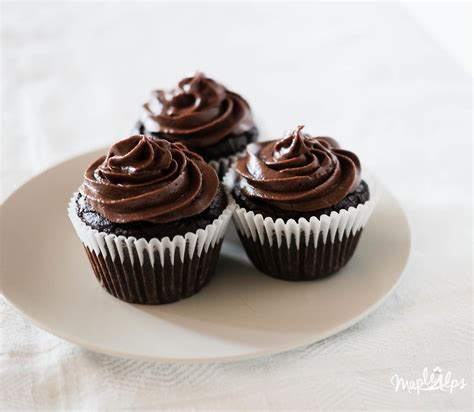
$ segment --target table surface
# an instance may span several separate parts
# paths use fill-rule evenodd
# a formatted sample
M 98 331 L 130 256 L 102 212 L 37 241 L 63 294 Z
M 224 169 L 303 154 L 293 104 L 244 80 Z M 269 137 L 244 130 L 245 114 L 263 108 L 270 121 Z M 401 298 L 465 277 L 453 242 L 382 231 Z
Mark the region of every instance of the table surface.
M 251 103 L 265 139 L 280 137 L 283 131 L 302 123 L 313 133 L 337 137 L 349 149 L 354 150 L 403 203 L 411 225 L 413 244 L 406 275 L 396 292 L 377 311 L 352 328 L 322 342 L 274 356 L 230 364 L 177 365 L 121 359 L 93 353 L 39 330 L 0 299 L 0 409 L 99 409 L 108 408 L 231 409 L 470 409 L 472 405 L 472 274 L 471 78 L 396 4 L 210 4 L 127 3 L 23 4 L 3 3 L 2 8 L 2 152 L 1 179 L 2 199 L 31 177 L 58 162 L 126 136 L 151 88 L 168 87 L 197 68 L 244 95 Z M 420 378 L 425 367 L 430 371 L 436 366 L 469 384 L 450 393 L 438 391 L 416 393 L 396 392 L 390 381 L 394 375 L 408 379 Z

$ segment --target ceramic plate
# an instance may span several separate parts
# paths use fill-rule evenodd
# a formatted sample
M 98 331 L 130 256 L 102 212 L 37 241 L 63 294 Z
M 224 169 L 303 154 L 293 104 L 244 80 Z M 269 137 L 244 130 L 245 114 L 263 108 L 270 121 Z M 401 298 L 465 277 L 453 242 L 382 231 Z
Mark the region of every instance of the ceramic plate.
M 315 342 L 346 329 L 369 314 L 393 291 L 400 279 L 409 254 L 410 236 L 407 221 L 400 206 L 391 194 L 382 187 L 380 200 L 362 236 L 356 253 L 346 267 L 330 278 L 312 282 L 293 283 L 272 279 L 257 271 L 247 259 L 233 228 L 229 228 L 214 280 L 197 295 L 179 302 L 162 306 L 147 306 L 127 304 L 108 295 L 96 281 L 82 247 L 67 217 L 66 209 L 69 198 L 81 183 L 83 171 L 90 162 L 105 151 L 101 150 L 69 160 L 30 180 L 5 201 L 2 207 L 2 292 L 11 305 L 40 327 L 58 336 L 94 351 L 115 355 L 163 361 L 202 362 L 239 360 L 282 351 Z

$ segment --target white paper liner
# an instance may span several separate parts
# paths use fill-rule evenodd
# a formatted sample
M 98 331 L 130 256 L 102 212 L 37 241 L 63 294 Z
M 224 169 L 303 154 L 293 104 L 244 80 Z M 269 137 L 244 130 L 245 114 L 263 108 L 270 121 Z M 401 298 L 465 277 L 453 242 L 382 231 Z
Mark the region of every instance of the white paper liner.
M 102 255 L 105 259 L 109 254 L 113 262 L 118 256 L 123 264 L 126 255 L 134 264 L 134 249 L 142 266 L 144 261 L 144 254 L 148 254 L 152 266 L 156 265 L 154 251 L 158 252 L 161 266 L 164 266 L 165 256 L 168 251 L 172 263 L 178 255 L 182 263 L 187 252 L 191 260 L 195 254 L 199 257 L 203 251 L 206 252 L 224 237 L 225 232 L 235 207 L 235 201 L 228 194 L 228 205 L 217 219 L 203 229 L 199 229 L 195 232 L 190 232 L 183 235 L 176 235 L 171 240 L 168 236 L 161 239 L 154 238 L 148 241 L 143 238 L 137 239 L 133 237 L 118 236 L 98 231 L 85 224 L 77 215 L 75 201 L 77 194 L 76 192 L 69 202 L 68 215 L 81 242 L 98 256 Z
M 218 176 L 222 178 L 236 162 L 238 158 L 242 157 L 245 153 L 245 150 L 234 155 L 218 158 L 220 159 L 212 160 L 208 161 L 208 164 L 216 170 Z
M 367 182 L 370 192 L 370 199 L 366 202 L 355 207 L 351 207 L 347 210 L 344 209 L 338 212 L 333 211 L 330 215 L 323 215 L 319 218 L 313 217 L 309 219 L 301 218 L 296 221 L 292 219 L 285 221 L 280 218 L 274 220 L 269 217 L 264 218 L 261 214 L 256 214 L 252 211 L 248 211 L 237 204 L 233 216 L 234 225 L 240 234 L 254 241 L 258 241 L 263 245 L 267 239 L 271 247 L 275 236 L 278 248 L 286 238 L 286 245 L 290 245 L 292 237 L 296 243 L 297 250 L 300 246 L 300 239 L 304 238 L 306 247 L 313 235 L 315 248 L 320 237 L 325 244 L 329 238 L 332 244 L 336 237 L 341 241 L 344 236 L 354 235 L 365 226 L 380 196 L 376 181 L 368 172 L 363 172 L 362 179 Z M 232 169 L 226 175 L 223 180 L 224 185 L 232 191 L 236 177 L 236 171 Z

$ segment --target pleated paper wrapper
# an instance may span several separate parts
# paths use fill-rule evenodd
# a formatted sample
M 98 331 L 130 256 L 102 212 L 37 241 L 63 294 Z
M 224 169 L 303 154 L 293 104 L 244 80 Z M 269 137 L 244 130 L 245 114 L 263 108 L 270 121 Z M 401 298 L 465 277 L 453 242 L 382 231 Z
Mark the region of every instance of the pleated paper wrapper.
M 222 157 L 216 160 L 211 160 L 207 163 L 215 169 L 220 179 L 222 179 L 232 167 L 236 162 L 238 158 L 243 156 L 246 152 L 240 152 L 235 155 L 231 155 L 226 157 Z
M 302 280 L 311 280 L 325 277 L 337 271 L 345 265 L 354 253 L 364 227 L 368 221 L 380 195 L 375 179 L 366 171 L 361 178 L 367 182 L 370 192 L 370 199 L 363 204 L 319 217 L 303 218 L 296 220 L 290 219 L 285 222 L 281 217 L 275 220 L 247 210 L 237 205 L 233 215 L 233 221 L 246 252 L 249 258 L 259 270 L 275 278 L 297 281 Z M 236 177 L 236 170 L 230 170 L 224 178 L 224 185 L 232 191 Z
M 229 203 L 220 216 L 205 228 L 179 236 L 147 240 L 143 238 L 127 237 L 97 231 L 88 226 L 77 216 L 75 194 L 69 202 L 68 215 L 91 263 L 95 276 L 102 286 L 112 295 L 126 302 L 146 304 L 159 304 L 170 303 L 190 296 L 196 293 L 210 281 L 214 273 L 225 232 L 236 204 L 229 195 Z

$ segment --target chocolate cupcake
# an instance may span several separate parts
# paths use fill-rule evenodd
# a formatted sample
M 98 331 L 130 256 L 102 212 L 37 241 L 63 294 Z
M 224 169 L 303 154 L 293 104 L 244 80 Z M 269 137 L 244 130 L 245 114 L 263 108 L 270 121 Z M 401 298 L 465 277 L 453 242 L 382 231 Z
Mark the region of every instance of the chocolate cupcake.
M 181 142 L 191 150 L 199 154 L 210 164 L 215 168 L 219 175 L 223 176 L 229 167 L 244 150 L 247 144 L 256 140 L 258 135 L 249 105 L 241 96 L 228 90 L 222 85 L 198 72 L 194 77 L 186 78 L 180 81 L 177 87 L 169 91 L 157 90 L 152 92 L 150 100 L 144 104 L 141 118 L 136 127 L 138 133 L 145 134 L 175 142 Z
M 188 150 L 184 145 L 141 135 L 134 135 L 115 144 L 110 148 L 107 155 L 96 160 L 86 169 L 82 186 L 70 201 L 68 212 L 71 221 L 84 247 L 98 281 L 112 295 L 127 302 L 146 304 L 161 304 L 173 302 L 193 295 L 208 283 L 214 272 L 226 228 L 232 214 L 234 203 L 224 190 L 215 171 L 198 155 Z
M 229 172 L 223 182 L 231 189 L 237 205 L 233 220 L 248 256 L 259 270 L 275 278 L 297 281 L 322 278 L 335 272 L 345 265 L 352 256 L 375 203 L 372 182 L 370 189 L 366 181 L 361 179 L 361 168 L 359 160 L 355 154 L 340 148 L 335 140 L 327 137 L 310 137 L 302 132 L 303 125 L 283 139 L 251 144 L 247 147 L 247 154 L 238 160 L 234 171 Z

